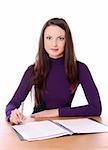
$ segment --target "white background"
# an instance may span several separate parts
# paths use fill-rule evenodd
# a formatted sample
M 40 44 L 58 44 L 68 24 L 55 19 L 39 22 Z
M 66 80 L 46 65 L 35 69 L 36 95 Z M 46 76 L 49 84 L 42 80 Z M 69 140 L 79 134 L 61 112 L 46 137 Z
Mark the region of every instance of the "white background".
M 100 93 L 103 108 L 102 115 L 107 115 L 108 113 L 108 65 L 108 9 L 107 0 L 47 0 L 0 0 L 0 115 L 4 116 L 4 112 L 6 104 L 7 104 L 13 95 L 20 81 L 25 70 L 28 66 L 34 62 L 37 48 L 38 46 L 38 41 L 41 29 L 44 23 L 49 19 L 53 17 L 63 17 L 68 23 L 71 29 L 76 53 L 78 60 L 82 61 L 87 64 L 91 72 Z

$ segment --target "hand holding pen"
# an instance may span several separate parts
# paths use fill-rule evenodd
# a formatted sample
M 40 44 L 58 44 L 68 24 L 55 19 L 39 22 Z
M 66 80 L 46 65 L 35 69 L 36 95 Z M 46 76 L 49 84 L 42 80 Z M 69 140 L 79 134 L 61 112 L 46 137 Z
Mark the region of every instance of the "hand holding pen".
M 23 113 L 18 110 L 19 109 L 15 109 L 11 111 L 10 119 L 10 123 L 13 124 L 17 124 L 22 123 L 25 117 L 24 117 Z

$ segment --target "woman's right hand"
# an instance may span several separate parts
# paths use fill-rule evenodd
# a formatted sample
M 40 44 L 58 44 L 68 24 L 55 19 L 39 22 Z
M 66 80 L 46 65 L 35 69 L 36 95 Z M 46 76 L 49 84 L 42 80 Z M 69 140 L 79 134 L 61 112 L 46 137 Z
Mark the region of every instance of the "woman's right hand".
M 13 124 L 18 124 L 22 122 L 24 118 L 23 114 L 17 109 L 15 109 L 11 111 L 10 118 L 10 123 Z

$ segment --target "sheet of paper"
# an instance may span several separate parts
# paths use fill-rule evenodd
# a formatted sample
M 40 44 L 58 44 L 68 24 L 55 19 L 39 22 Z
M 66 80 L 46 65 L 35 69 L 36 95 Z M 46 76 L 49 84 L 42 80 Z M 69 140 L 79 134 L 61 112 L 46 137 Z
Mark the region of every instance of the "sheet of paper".
M 22 135 L 24 139 L 29 141 L 34 140 L 39 140 L 51 138 L 56 137 L 62 136 L 67 134 L 68 132 L 62 128 L 61 128 L 53 123 L 47 120 L 48 121 L 37 121 L 24 124 L 11 126 L 16 130 L 16 131 Z
M 82 119 L 78 119 L 64 120 L 53 120 L 59 123 L 73 131 L 75 133 L 97 133 L 104 132 L 108 132 L 108 126 L 106 125 L 104 125 L 100 123 L 87 118 L 87 119 L 86 118 Z

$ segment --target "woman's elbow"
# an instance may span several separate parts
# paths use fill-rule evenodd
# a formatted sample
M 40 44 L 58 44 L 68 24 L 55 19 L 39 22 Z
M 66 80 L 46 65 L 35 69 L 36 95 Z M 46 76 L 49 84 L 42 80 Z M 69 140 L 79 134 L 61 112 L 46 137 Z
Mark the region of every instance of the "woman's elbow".
M 95 114 L 96 116 L 100 116 L 102 113 L 102 106 L 100 104 L 100 106 L 95 108 Z

